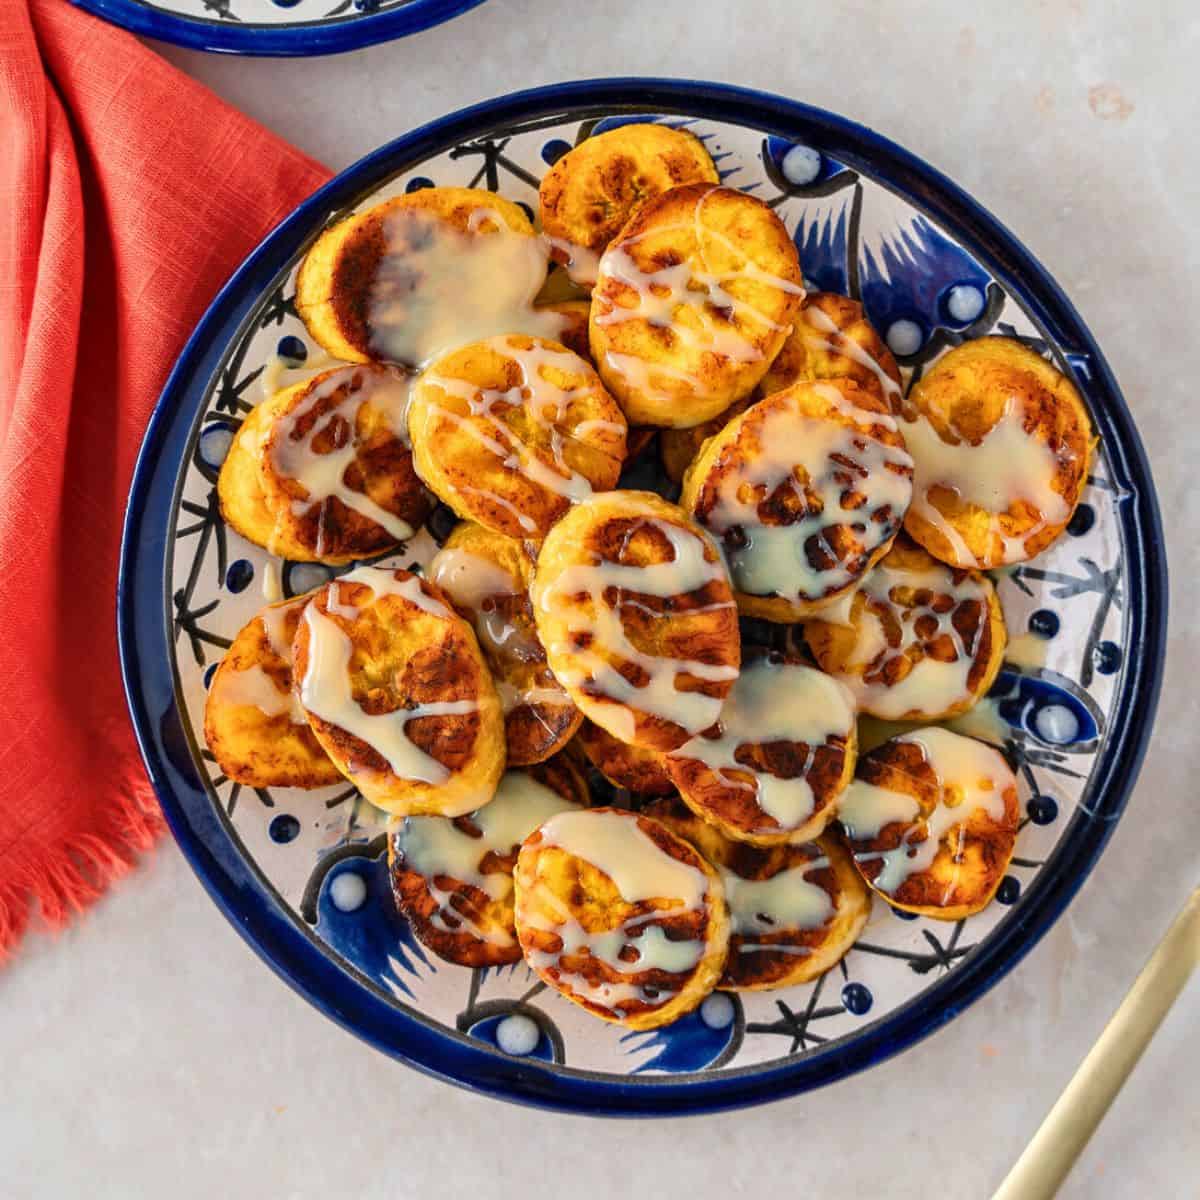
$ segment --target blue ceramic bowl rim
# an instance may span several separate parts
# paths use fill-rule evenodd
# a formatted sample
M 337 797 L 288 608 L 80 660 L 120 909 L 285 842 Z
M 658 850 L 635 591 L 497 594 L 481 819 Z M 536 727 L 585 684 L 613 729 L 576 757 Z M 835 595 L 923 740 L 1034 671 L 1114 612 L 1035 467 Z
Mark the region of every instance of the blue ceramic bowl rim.
M 1090 332 L 1056 283 L 1011 233 L 940 172 L 865 126 L 793 100 L 727 85 L 647 78 L 614 78 L 558 84 L 493 99 L 434 121 L 365 156 L 308 199 L 255 250 L 216 298 L 188 342 L 156 406 L 136 465 L 125 526 L 118 589 L 118 634 L 127 698 L 148 771 L 175 837 L 214 901 L 262 958 L 318 1009 L 374 1046 L 424 1072 L 489 1095 L 549 1108 L 600 1115 L 643 1116 L 709 1112 L 777 1099 L 832 1082 L 898 1053 L 954 1017 L 1007 973 L 1048 930 L 1094 866 L 1125 806 L 1144 753 L 1157 704 L 1165 651 L 1167 588 L 1165 545 L 1149 466 L 1128 409 Z M 352 979 L 275 899 L 223 830 L 183 741 L 169 657 L 171 621 L 164 608 L 163 581 L 170 549 L 166 535 L 182 452 L 209 379 L 232 333 L 268 283 L 325 219 L 378 181 L 449 145 L 509 123 L 602 115 L 616 111 L 686 113 L 744 125 L 809 144 L 851 165 L 858 164 L 952 230 L 970 230 L 972 250 L 1021 302 L 1053 341 L 1091 358 L 1093 412 L 1123 498 L 1117 504 L 1125 557 L 1126 601 L 1140 651 L 1127 657 L 1105 740 L 1093 768 L 1093 802 L 1076 812 L 1052 856 L 1018 904 L 966 960 L 929 988 L 861 1032 L 798 1058 L 704 1076 L 617 1079 L 512 1059 L 450 1035 L 423 1018 L 407 1014 Z
M 345 52 L 399 38 L 436 26 L 481 4 L 485 0 L 408 0 L 400 6 L 376 13 L 359 13 L 343 18 L 278 24 L 224 21 L 172 12 L 146 0 L 71 0 L 77 6 L 137 34 L 202 51 L 270 57 L 313 56 Z

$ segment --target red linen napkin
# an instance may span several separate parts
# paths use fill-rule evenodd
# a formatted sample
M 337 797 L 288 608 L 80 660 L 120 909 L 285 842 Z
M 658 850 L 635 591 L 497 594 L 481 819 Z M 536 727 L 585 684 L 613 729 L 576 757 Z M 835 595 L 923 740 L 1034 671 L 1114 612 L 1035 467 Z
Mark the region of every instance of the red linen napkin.
M 128 35 L 58 0 L 0 0 L 0 962 L 9 955 L 38 907 L 48 925 L 58 927 L 128 869 L 164 827 L 139 759 L 121 688 L 115 639 L 115 589 L 120 529 L 132 468 L 148 416 L 175 357 L 215 292 L 261 236 L 328 177 L 328 171 L 231 108 Z

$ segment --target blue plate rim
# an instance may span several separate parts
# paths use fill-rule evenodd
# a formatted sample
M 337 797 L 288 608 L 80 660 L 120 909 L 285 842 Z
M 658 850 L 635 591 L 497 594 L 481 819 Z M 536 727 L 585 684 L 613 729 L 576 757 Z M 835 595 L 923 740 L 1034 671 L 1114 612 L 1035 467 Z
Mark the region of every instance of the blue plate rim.
M 377 13 L 360 13 L 347 18 L 277 24 L 223 21 L 171 12 L 145 0 L 70 0 L 76 6 L 139 35 L 201 51 L 263 57 L 316 56 L 346 52 L 414 34 L 448 21 L 482 4 L 485 0 L 409 0 L 400 6 Z
M 654 78 L 610 78 L 556 84 L 495 98 L 442 117 L 375 150 L 331 180 L 269 234 L 221 290 L 185 347 L 157 402 L 135 467 L 122 542 L 118 592 L 118 640 L 126 693 L 139 745 L 169 825 L 196 873 L 221 910 L 267 964 L 326 1015 L 377 1048 L 424 1072 L 488 1095 L 556 1110 L 615 1116 L 678 1115 L 731 1109 L 796 1094 L 850 1075 L 905 1049 L 950 1020 L 1011 970 L 1049 929 L 1089 874 L 1123 811 L 1146 749 L 1163 673 L 1167 614 L 1167 568 L 1160 516 L 1148 461 L 1127 406 L 1091 333 L 1055 281 L 1014 235 L 941 172 L 867 127 L 795 100 L 730 85 Z M 809 143 L 843 161 L 869 163 L 870 174 L 952 229 L 971 231 L 971 249 L 1000 277 L 1055 344 L 1088 356 L 1093 376 L 1087 390 L 1122 497 L 1116 505 L 1124 547 L 1129 628 L 1140 631 L 1140 654 L 1127 656 L 1092 782 L 1092 804 L 1077 810 L 1051 858 L 1014 909 L 966 960 L 932 986 L 853 1037 L 807 1055 L 718 1075 L 621 1080 L 546 1068 L 452 1039 L 351 980 L 267 894 L 248 863 L 232 853 L 181 739 L 169 657 L 170 615 L 163 610 L 162 580 L 170 547 L 165 536 L 179 459 L 172 457 L 195 417 L 180 402 L 199 399 L 225 344 L 213 333 L 237 325 L 265 286 L 324 221 L 373 184 L 446 145 L 507 123 L 675 109 Z

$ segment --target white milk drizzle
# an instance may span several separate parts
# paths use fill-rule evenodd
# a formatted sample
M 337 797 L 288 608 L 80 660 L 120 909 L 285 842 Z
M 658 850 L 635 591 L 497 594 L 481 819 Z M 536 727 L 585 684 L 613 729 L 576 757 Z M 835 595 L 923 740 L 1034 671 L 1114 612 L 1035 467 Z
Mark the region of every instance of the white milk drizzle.
M 574 991 L 593 996 L 618 1012 L 628 1000 L 636 998 L 652 1004 L 679 989 L 658 987 L 656 998 L 635 982 L 592 985 L 581 975 L 566 973 L 561 959 L 584 952 L 621 974 L 654 970 L 676 973 L 691 971 L 705 954 L 703 941 L 669 939 L 660 925 L 649 923 L 685 911 L 699 910 L 706 902 L 709 881 L 703 872 L 666 854 L 643 832 L 629 813 L 573 811 L 555 815 L 541 827 L 542 845 L 556 847 L 595 866 L 610 878 L 624 901 L 632 905 L 657 899 L 670 903 L 650 913 L 633 916 L 612 931 L 587 932 L 565 907 L 556 906 L 555 920 L 533 926 L 557 935 L 563 943 L 558 953 L 534 952 L 526 956 L 535 968 L 557 967 Z M 638 950 L 638 958 L 631 964 L 618 957 L 626 945 Z M 549 898 L 539 893 L 539 902 Z
M 872 884 L 884 894 L 893 894 L 911 875 L 927 870 L 936 857 L 943 838 L 956 827 L 966 822 L 978 808 L 998 822 L 1005 816 L 1004 786 L 1012 775 L 997 750 L 983 743 L 934 726 L 899 736 L 898 741 L 917 743 L 938 779 L 938 798 L 931 812 L 922 818 L 920 804 L 911 796 L 857 780 L 846 790 L 839 808 L 839 817 L 852 840 L 868 840 L 877 836 L 889 823 L 902 822 L 909 824 L 898 846 L 894 850 L 855 852 L 857 862 L 882 860 L 883 868 Z M 963 798 L 957 804 L 946 804 L 947 794 L 952 789 Z M 922 842 L 913 841 L 923 831 L 926 835 Z
M 694 734 L 714 723 L 721 708 L 721 701 L 701 693 L 677 690 L 677 676 L 688 675 L 714 683 L 738 678 L 737 668 L 647 654 L 636 648 L 627 637 L 620 611 L 622 596 L 611 606 L 603 597 L 608 588 L 661 598 L 688 594 L 724 577 L 721 561 L 707 562 L 704 556 L 705 543 L 690 531 L 667 522 L 647 517 L 644 523 L 658 529 L 672 546 L 672 561 L 638 567 L 605 561 L 567 566 L 540 595 L 542 609 L 560 614 L 567 625 L 565 642 L 547 648 L 552 658 L 566 654 L 570 666 L 556 672 L 566 687 L 582 686 L 592 679 L 605 696 L 615 724 L 628 724 L 627 734 L 633 734 L 634 715 L 617 707 L 622 704 L 674 723 Z M 639 665 L 650 678 L 645 686 L 637 687 L 624 678 L 597 650 Z M 574 648 L 570 636 L 585 632 L 593 636 L 590 648 Z M 570 600 L 581 594 L 588 595 L 592 612 Z M 727 609 L 733 601 L 709 607 Z
M 591 288 L 598 277 L 600 257 L 595 251 L 566 239 L 549 235 L 543 232 L 540 236 L 545 245 L 551 250 L 559 251 L 566 259 L 563 268 L 571 281 L 580 287 Z
M 763 417 L 755 454 L 746 456 L 740 470 L 720 482 L 715 505 L 702 519 L 718 536 L 737 526 L 744 532 L 745 546 L 726 549 L 736 588 L 751 595 L 779 595 L 811 602 L 853 584 L 856 574 L 837 555 L 825 535 L 836 525 L 854 526 L 867 556 L 898 526 L 912 495 L 911 458 L 903 448 L 890 446 L 858 427 L 848 427 L 833 420 L 804 416 L 788 408 L 775 408 Z M 758 516 L 758 506 L 784 486 L 816 499 L 799 519 L 786 525 L 763 525 Z M 812 384 L 830 403 L 860 423 L 894 430 L 896 424 L 888 415 L 858 408 L 835 386 Z M 812 539 L 832 565 L 823 568 L 812 565 L 806 552 Z M 866 499 L 855 508 L 844 505 L 852 492 Z M 797 468 L 807 473 L 807 485 L 797 482 Z M 890 522 L 875 519 L 884 510 L 890 511 Z
M 306 724 L 306 719 L 289 691 L 281 691 L 276 682 L 257 662 L 242 670 L 225 672 L 222 676 L 220 698 L 227 705 L 254 707 L 270 718 L 288 713 L 293 724 Z
M 342 360 L 336 359 L 319 348 L 310 346 L 303 364 L 294 366 L 286 359 L 277 354 L 267 357 L 260 380 L 262 396 L 269 398 L 278 392 L 299 383 L 306 382 L 326 370 L 345 365 Z
M 376 599 L 388 596 L 398 596 L 433 616 L 449 620 L 454 618 L 454 614 L 440 601 L 425 591 L 418 577 L 406 573 L 399 580 L 392 569 L 378 567 L 362 566 L 340 576 L 333 582 L 338 585 L 345 584 L 361 584 L 371 589 Z M 357 618 L 358 608 L 342 599 L 341 587 L 331 589 L 327 601 L 329 611 L 349 619 Z
M 482 647 L 491 657 L 501 663 L 508 661 L 545 663 L 545 652 L 531 631 L 526 631 L 486 604 L 491 598 L 521 595 L 525 590 L 518 579 L 495 561 L 459 548 L 447 547 L 439 551 L 430 564 L 430 578 L 447 593 L 455 605 L 468 611 Z M 494 680 L 505 716 L 521 706 L 553 705 L 564 707 L 573 703 L 560 687 L 531 685 L 519 689 L 494 670 Z
M 518 579 L 502 566 L 490 559 L 460 548 L 447 547 L 438 551 L 429 565 L 429 578 L 450 597 L 453 602 L 474 612 L 480 610 L 485 600 L 491 597 L 518 595 L 524 590 Z
M 478 838 L 461 831 L 450 819 L 440 816 L 408 816 L 396 835 L 396 845 L 406 867 L 423 875 L 430 893 L 440 908 L 430 919 L 434 927 L 451 933 L 461 929 L 490 944 L 507 947 L 515 942 L 511 932 L 499 928 L 481 929 L 452 902 L 462 887 L 445 888 L 437 881 L 442 877 L 478 889 L 494 900 L 500 900 L 512 892 L 512 875 L 507 871 L 482 872 L 483 861 L 490 852 L 502 858 L 512 854 L 530 833 L 551 816 L 576 806 L 523 771 L 509 771 L 502 777 L 494 799 L 467 818 L 481 831 Z
M 261 589 L 263 597 L 269 604 L 278 602 L 283 599 L 283 593 L 279 560 L 270 557 L 263 565 L 263 569 Z
M 717 737 L 696 736 L 669 756 L 678 759 L 694 759 L 709 766 L 725 786 L 753 792 L 756 805 L 784 829 L 796 828 L 812 815 L 816 799 L 806 776 L 812 767 L 816 751 L 832 736 L 848 737 L 854 725 L 854 705 L 846 689 L 832 677 L 801 664 L 774 663 L 764 658 L 745 665 L 721 709 Z M 802 774 L 788 780 L 737 762 L 738 748 L 780 741 L 806 744 L 809 753 Z M 761 828 L 774 830 L 777 826 L 765 823 Z
M 220 699 L 227 704 L 256 707 L 266 716 L 271 717 L 288 713 L 293 724 L 308 724 L 303 710 L 290 689 L 281 690 L 279 684 L 256 662 L 243 671 L 222 671 L 220 681 Z M 288 615 L 298 606 L 296 602 L 264 608 L 259 614 L 269 650 L 290 667 L 292 660 L 291 639 L 287 636 L 286 623 Z

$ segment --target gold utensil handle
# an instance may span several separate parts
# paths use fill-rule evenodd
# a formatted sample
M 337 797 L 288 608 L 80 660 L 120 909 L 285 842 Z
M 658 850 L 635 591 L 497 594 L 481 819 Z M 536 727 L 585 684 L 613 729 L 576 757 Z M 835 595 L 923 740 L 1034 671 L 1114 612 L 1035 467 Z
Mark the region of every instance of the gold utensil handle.
M 1100 1036 L 998 1190 L 992 1200 L 1051 1200 L 1200 960 L 1200 888 L 1196 889 L 1172 924 Z

